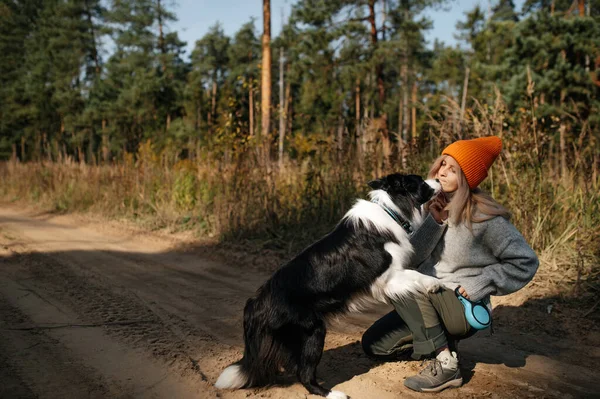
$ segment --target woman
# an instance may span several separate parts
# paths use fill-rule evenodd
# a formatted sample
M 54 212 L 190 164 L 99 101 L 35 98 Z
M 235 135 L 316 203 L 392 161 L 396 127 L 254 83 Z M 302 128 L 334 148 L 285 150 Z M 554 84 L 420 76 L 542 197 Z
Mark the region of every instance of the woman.
M 487 177 L 488 170 L 502 149 L 501 138 L 491 137 L 457 141 L 446 148 L 432 166 L 428 178 L 438 178 L 444 192 L 428 204 L 429 215 L 411 239 L 416 251 L 411 263 L 421 272 L 438 278 L 448 287 L 432 294 L 416 294 L 408 300 L 394 303 L 395 310 L 375 322 L 364 334 L 362 340 L 363 348 L 368 355 L 383 359 L 396 359 L 411 352 L 413 358 L 435 357 L 420 373 L 405 380 L 405 387 L 422 392 L 437 392 L 449 387 L 460 387 L 462 382 L 455 346 L 455 341 L 471 336 L 477 331 L 471 327 L 466 319 L 463 306 L 457 297 L 454 290 L 472 301 L 483 301 L 491 312 L 490 295 L 505 295 L 519 290 L 533 278 L 539 263 L 537 257 L 523 237 L 509 221 L 508 211 L 476 187 Z

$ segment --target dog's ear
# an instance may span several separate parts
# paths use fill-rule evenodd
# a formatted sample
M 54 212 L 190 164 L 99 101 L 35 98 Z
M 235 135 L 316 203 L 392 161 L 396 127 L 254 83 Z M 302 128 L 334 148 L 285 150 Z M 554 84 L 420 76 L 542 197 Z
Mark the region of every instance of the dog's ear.
M 374 190 L 383 189 L 386 185 L 387 183 L 382 179 L 376 179 L 367 183 L 369 187 L 370 187 Z
M 394 174 L 387 176 L 387 182 L 388 180 L 390 186 L 393 190 L 395 192 L 403 192 L 405 191 L 404 184 L 405 176 L 400 174 Z
M 419 186 L 424 183 L 424 182 L 421 176 L 417 175 L 407 175 L 404 182 L 404 186 L 406 190 L 411 192 L 415 192 L 417 191 Z

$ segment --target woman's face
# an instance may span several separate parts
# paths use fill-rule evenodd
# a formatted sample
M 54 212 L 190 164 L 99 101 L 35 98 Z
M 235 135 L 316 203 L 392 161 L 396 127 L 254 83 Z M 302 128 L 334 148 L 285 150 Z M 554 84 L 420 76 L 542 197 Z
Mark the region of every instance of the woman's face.
M 441 165 L 435 176 L 435 178 L 439 180 L 442 186 L 442 190 L 447 193 L 452 193 L 458 189 L 459 179 L 458 171 L 460 170 L 460 167 L 456 161 L 450 156 L 446 156 L 442 161 Z

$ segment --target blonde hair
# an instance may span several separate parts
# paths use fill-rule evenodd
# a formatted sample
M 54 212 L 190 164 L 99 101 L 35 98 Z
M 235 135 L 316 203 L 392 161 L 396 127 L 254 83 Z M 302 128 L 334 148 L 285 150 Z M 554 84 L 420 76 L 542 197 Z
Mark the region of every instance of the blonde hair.
M 478 188 L 470 189 L 463 171 L 459 168 L 457 171 L 458 187 L 456 191 L 448 195 L 449 202 L 445 209 L 449 212 L 449 220 L 452 224 L 457 225 L 464 222 L 470 230 L 473 223 L 478 223 L 500 216 L 506 219 L 510 219 L 510 215 L 509 211 L 497 202 L 488 194 Z M 449 155 L 442 155 L 435 160 L 428 174 L 428 178 L 434 178 L 441 166 L 442 162 Z

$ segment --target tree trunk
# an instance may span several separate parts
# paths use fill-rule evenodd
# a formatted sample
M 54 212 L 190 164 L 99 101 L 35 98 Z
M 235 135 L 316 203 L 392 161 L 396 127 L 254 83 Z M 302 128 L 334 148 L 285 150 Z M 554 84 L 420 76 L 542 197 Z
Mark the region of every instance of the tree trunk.
M 92 165 L 96 166 L 98 165 L 97 160 L 97 155 L 94 151 L 94 147 L 93 138 L 94 134 L 91 132 L 87 135 L 89 135 L 88 145 L 86 150 L 86 154 L 87 162 Z
M 554 144 L 554 140 L 552 137 L 549 142 L 549 148 L 548 153 L 549 151 L 549 156 L 550 174 L 553 179 L 555 179 L 557 175 L 557 169 L 555 160 L 556 160 Z
M 167 51 L 166 44 L 164 36 L 163 11 L 161 4 L 161 0 L 157 0 L 157 17 L 159 32 L 158 43 L 158 47 L 160 51 L 161 55 L 159 58 L 160 60 L 162 73 L 165 74 L 167 73 Z M 170 78 L 170 75 L 165 77 Z
M 339 111 L 336 142 L 337 142 L 337 156 L 341 161 L 341 156 L 343 148 L 343 141 L 344 123 L 344 119 L 343 115 L 344 111 L 344 101 L 340 101 L 340 107 Z M 340 98 L 342 98 L 342 87 L 338 87 L 336 95 Z
M 280 113 L 279 118 L 279 135 L 278 152 L 278 156 L 279 168 L 283 167 L 282 166 L 283 160 L 283 152 L 285 132 L 285 110 L 284 87 L 284 53 L 283 48 L 280 48 L 280 55 L 279 62 L 280 66 L 279 75 L 279 109 Z
M 461 108 L 459 122 L 459 136 L 462 140 L 462 125 L 466 107 L 466 103 L 468 87 L 469 76 L 470 72 L 470 68 L 466 66 L 465 72 L 465 76 L 463 86 L 463 91 L 462 95 Z
M 360 169 L 362 170 L 363 164 L 364 151 L 363 144 L 363 132 L 361 120 L 361 90 L 360 79 L 356 78 L 355 95 L 355 145 L 357 157 Z
M 96 42 L 96 33 L 94 27 L 92 16 L 89 5 L 87 0 L 85 2 L 85 12 L 87 20 L 89 27 L 91 38 L 92 43 L 91 54 L 94 61 L 96 77 L 94 78 L 99 79 L 101 75 L 101 70 Z M 101 123 L 102 131 L 102 150 L 103 158 L 104 162 L 107 162 L 109 154 L 108 149 L 108 140 L 106 136 L 106 120 L 103 116 Z M 92 142 L 90 139 L 90 143 Z
M 286 95 L 285 93 L 286 102 L 285 100 L 286 106 L 286 131 L 291 133 L 292 131 L 292 114 L 293 116 L 292 109 L 293 101 L 292 99 L 291 86 L 288 78 L 288 82 L 286 86 Z
M 194 129 L 196 133 L 198 133 L 200 126 L 201 113 L 201 109 L 200 104 L 196 103 L 196 109 L 195 116 Z
M 59 141 L 60 142 L 64 140 L 65 125 L 63 119 L 61 115 L 60 132 L 60 133 L 56 141 L 57 142 L 57 146 L 58 162 L 62 162 L 66 160 L 67 153 L 66 148 L 64 144 L 64 141 L 62 146 L 59 145 Z
M 217 87 L 216 76 L 213 80 L 212 84 L 211 99 L 211 103 L 210 122 L 209 122 L 211 129 L 211 134 L 212 132 L 213 124 L 215 124 L 216 112 L 216 103 L 217 91 Z
M 402 140 L 403 128 L 403 106 L 402 95 L 398 96 L 398 124 L 397 133 L 400 137 Z M 403 83 L 401 86 L 401 91 L 403 88 Z
M 38 160 L 43 160 L 44 156 L 46 156 L 50 161 L 51 159 L 51 151 L 50 146 L 47 140 L 47 133 L 43 132 L 38 134 L 38 148 L 39 148 L 38 152 L 39 156 L 38 155 Z
M 580 17 L 586 16 L 585 15 L 585 0 L 578 0 L 578 12 Z
M 338 156 L 341 160 L 341 156 L 343 149 L 343 142 L 344 124 L 344 120 L 342 112 L 343 112 L 343 106 L 341 106 L 339 119 L 338 123 L 337 134 L 337 144 Z
M 263 0 L 263 25 L 262 48 L 261 92 L 261 136 L 265 152 L 264 155 L 266 161 L 269 157 L 269 152 L 267 146 L 270 130 L 271 104 L 271 50 L 270 46 L 271 32 L 271 15 L 270 0 Z
M 585 59 L 585 68 L 586 74 L 589 74 L 590 68 L 590 58 L 589 54 L 586 54 Z M 590 13 L 591 5 L 589 0 L 587 3 L 586 12 L 586 14 L 585 14 L 588 18 L 590 15 Z
M 408 83 L 408 73 L 407 68 L 406 61 L 404 61 L 401 69 L 402 91 L 402 118 L 403 122 L 402 127 L 402 140 L 406 142 L 408 141 L 409 118 L 408 107 L 408 94 L 409 90 Z M 404 59 L 408 58 L 405 55 Z
M 488 1 L 488 4 L 486 16 L 485 29 L 487 31 L 489 30 L 491 15 L 492 15 L 491 6 L 491 1 Z M 488 38 L 486 42 L 486 47 L 487 51 L 486 56 L 486 61 L 489 63 L 491 59 L 491 40 L 489 40 L 489 35 Z
M 250 137 L 253 137 L 254 135 L 254 97 L 253 82 L 252 78 L 250 78 L 249 87 L 249 131 Z
M 251 75 L 249 78 L 249 102 L 248 106 L 249 114 L 249 135 L 252 139 L 254 136 L 254 95 L 253 78 Z M 251 64 L 252 61 L 252 53 L 251 49 L 248 53 L 248 59 Z
M 25 137 L 21 137 L 21 162 L 25 162 L 26 158 L 25 157 Z
M 408 79 L 407 52 L 405 48 L 404 52 L 403 63 L 401 70 L 402 88 L 402 112 L 403 126 L 402 124 L 401 163 L 403 168 L 407 168 L 407 150 L 409 123 L 408 100 L 408 94 L 409 90 L 408 85 Z
M 564 123 L 561 123 L 559 127 L 560 140 L 561 164 L 561 176 L 563 180 L 566 179 L 566 144 L 565 135 L 566 127 Z
M 356 79 L 355 92 L 355 137 L 357 140 L 360 136 L 360 124 L 361 108 L 360 110 L 361 105 L 360 92 L 361 92 L 360 87 L 360 79 Z
M 77 154 L 79 163 L 81 164 L 85 163 L 85 157 L 84 152 L 80 141 L 77 146 Z
M 161 54 L 160 58 L 161 68 L 163 74 L 166 80 L 167 84 L 169 83 L 171 76 L 167 76 L 167 51 L 164 37 L 163 26 L 163 15 L 162 11 L 161 0 L 157 0 L 157 16 L 159 31 L 158 44 Z M 168 130 L 170 126 L 171 118 L 170 112 L 168 110 L 166 120 L 166 130 Z
M 42 139 L 42 135 L 40 131 L 36 132 L 35 145 L 35 160 L 39 162 L 42 158 L 43 146 Z
M 417 82 L 415 81 L 412 86 L 411 107 L 411 146 L 414 146 L 416 144 L 417 130 L 416 115 L 417 107 L 416 109 L 417 97 Z
M 378 93 L 378 104 L 377 111 L 373 114 L 378 117 L 381 112 L 381 128 L 384 162 L 385 166 L 389 165 L 389 158 L 391 154 L 391 146 L 387 122 L 387 116 L 383 111 L 385 99 L 385 90 L 383 74 L 383 63 L 377 62 L 375 69 Z M 369 0 L 368 4 L 369 12 L 368 20 L 370 25 L 370 35 L 372 48 L 374 55 L 378 47 L 378 43 L 375 8 L 375 0 Z
M 409 114 L 408 111 L 408 93 L 409 89 L 408 80 L 408 75 L 409 51 L 406 33 L 404 33 L 404 42 L 402 48 L 401 74 L 402 88 L 402 103 L 403 107 L 402 112 L 402 117 L 403 121 L 402 128 L 402 135 L 403 145 L 405 145 L 408 140 Z M 410 17 L 409 8 L 410 6 L 406 0 L 402 2 L 404 20 L 408 21 Z M 403 164 L 405 162 L 403 154 Z
M 109 148 L 109 142 L 108 133 L 106 127 L 107 122 L 106 119 L 102 119 L 101 125 L 102 143 L 102 159 L 106 164 L 109 160 L 110 155 Z
M 369 0 L 368 6 L 369 8 L 369 13 L 368 20 L 370 24 L 370 37 L 373 51 L 377 50 L 378 44 L 377 31 L 375 15 L 375 0 Z M 382 107 L 385 99 L 385 90 L 383 76 L 383 66 L 381 63 L 377 63 L 376 68 L 376 73 L 378 92 L 379 105 Z
M 95 32 L 93 23 L 92 16 L 89 5 L 87 0 L 85 2 L 85 11 L 87 19 L 89 26 L 93 47 L 91 48 L 92 56 L 95 66 L 96 77 L 100 77 L 100 67 L 96 42 Z
M 386 29 L 387 11 L 387 2 L 386 0 L 382 0 L 382 40 L 385 41 L 386 39 Z
M 161 53 L 162 57 L 160 57 L 161 65 L 162 72 L 165 73 L 166 69 L 166 62 L 165 57 L 166 51 L 163 30 L 162 13 L 161 0 L 157 0 L 157 16 L 159 32 L 158 42 L 158 46 Z
M 212 131 L 212 105 L 211 108 L 207 112 L 207 128 L 209 133 Z M 212 97 L 211 92 L 211 90 L 209 90 L 207 96 Z

